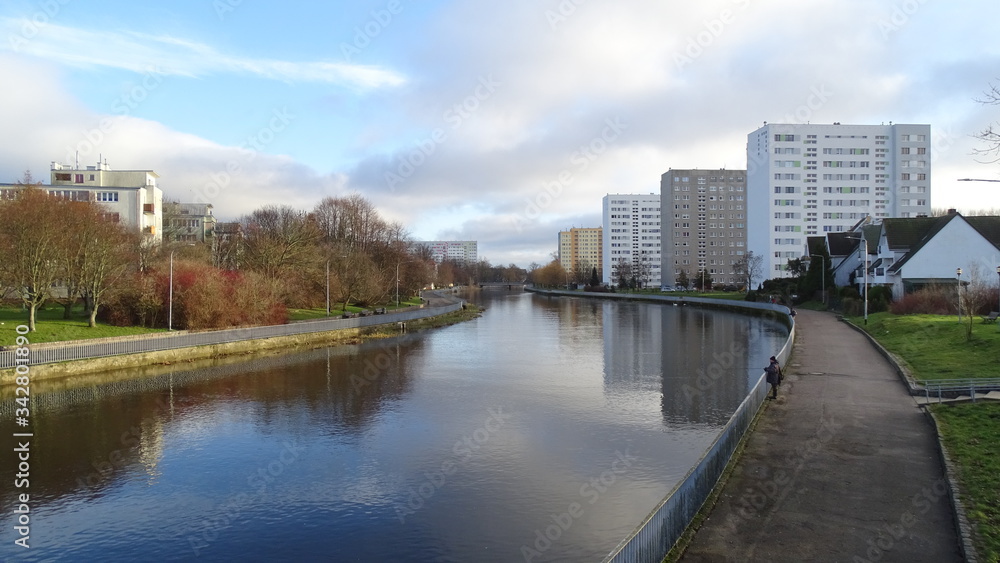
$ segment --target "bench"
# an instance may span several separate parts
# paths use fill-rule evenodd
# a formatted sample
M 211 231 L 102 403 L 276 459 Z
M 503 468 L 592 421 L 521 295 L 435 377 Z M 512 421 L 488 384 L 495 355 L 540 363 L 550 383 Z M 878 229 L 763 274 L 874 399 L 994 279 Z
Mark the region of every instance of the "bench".
M 385 307 L 375 308 L 374 313 L 377 315 L 385 314 L 386 313 L 386 309 Z
M 996 322 L 1000 316 L 1000 312 L 995 311 L 985 316 L 981 316 L 983 323 L 989 323 Z
M 345 312 L 342 317 L 342 318 L 347 319 L 354 318 L 358 316 L 357 313 Z

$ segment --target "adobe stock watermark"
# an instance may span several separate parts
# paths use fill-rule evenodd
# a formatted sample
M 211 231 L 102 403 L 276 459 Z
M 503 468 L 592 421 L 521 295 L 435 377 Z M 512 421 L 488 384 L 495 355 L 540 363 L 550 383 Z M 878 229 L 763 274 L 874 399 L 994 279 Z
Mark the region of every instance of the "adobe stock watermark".
M 781 125 L 805 124 L 810 122 L 815 116 L 829 101 L 836 93 L 825 84 L 821 83 L 811 86 L 802 103 L 784 115 L 778 123 L 773 124 L 774 133 L 782 133 Z M 765 153 L 751 155 L 748 151 L 747 174 L 753 174 L 759 166 L 768 165 L 770 155 Z M 790 127 L 787 132 L 792 132 Z
M 732 0 L 733 4 L 737 6 L 737 12 L 730 8 L 723 9 L 716 18 L 703 21 L 703 29 L 693 36 L 688 37 L 681 52 L 675 52 L 672 58 L 678 71 L 692 63 L 706 52 L 724 32 L 726 28 L 735 22 L 738 11 L 743 11 L 749 6 L 751 0 Z
M 912 16 L 914 16 L 928 0 L 905 0 L 894 5 L 888 16 L 881 18 L 878 22 L 878 28 L 882 35 L 883 40 L 888 40 L 892 34 L 898 31 L 908 24 Z
M 603 129 L 588 142 L 580 146 L 570 157 L 570 163 L 573 167 L 568 167 L 559 172 L 554 180 L 543 183 L 542 188 L 534 197 L 526 199 L 526 205 L 523 213 L 513 218 L 514 226 L 518 232 L 522 232 L 527 222 L 538 219 L 541 215 L 563 192 L 565 188 L 571 185 L 575 180 L 574 172 L 581 173 L 588 169 L 593 163 L 610 150 L 628 128 L 620 117 L 606 118 Z
M 341 52 L 346 61 L 351 62 L 352 57 L 359 54 L 392 23 L 395 17 L 402 13 L 404 6 L 400 0 L 390 0 L 383 8 L 371 11 L 369 20 L 362 25 L 354 28 L 354 35 L 351 43 L 342 42 L 340 46 Z
M 522 544 L 520 550 L 525 562 L 530 562 L 537 557 L 541 556 L 571 528 L 575 522 L 585 514 L 585 507 L 582 501 L 586 500 L 586 505 L 594 505 L 629 470 L 639 458 L 626 452 L 615 451 L 616 456 L 611 464 L 610 469 L 591 479 L 582 485 L 579 490 L 580 501 L 574 501 L 569 503 L 564 511 L 549 516 L 551 523 L 541 528 L 536 528 L 533 540 L 530 544 Z
M 478 82 L 472 93 L 454 104 L 442 113 L 442 118 L 449 128 L 440 127 L 436 128 L 425 138 L 416 141 L 416 147 L 398 160 L 394 170 L 385 172 L 384 178 L 389 189 L 394 192 L 398 186 L 411 177 L 436 151 L 439 145 L 443 144 L 449 137 L 449 133 L 459 130 L 465 121 L 481 108 L 482 104 L 492 97 L 501 83 L 494 78 L 492 74 L 479 77 Z
M 575 14 L 578 7 L 583 4 L 586 0 L 560 0 L 555 10 L 545 10 L 545 16 L 552 30 L 556 30 L 559 25 L 567 21 L 569 17 Z
M 11 50 L 17 53 L 44 30 L 59 14 L 65 6 L 69 4 L 71 0 L 43 0 L 37 4 L 38 8 L 30 17 L 24 18 L 18 34 L 10 34 L 8 40 Z
M 240 159 L 234 158 L 229 160 L 223 170 L 210 174 L 210 181 L 203 185 L 194 189 L 193 203 L 209 203 L 230 185 L 234 177 L 242 173 L 243 167 L 254 160 L 256 156 L 275 140 L 278 134 L 285 130 L 297 117 L 288 111 L 287 107 L 273 109 L 271 117 L 267 125 L 247 137 L 246 141 L 239 146 Z
M 116 116 L 103 118 L 98 122 L 97 126 L 80 132 L 82 139 L 74 146 L 66 145 L 66 162 L 75 162 L 76 157 L 90 155 L 95 152 L 110 134 L 163 83 L 166 75 L 160 68 L 150 65 L 146 69 L 141 80 L 112 102 L 111 110 Z
M 803 468 L 810 459 L 844 427 L 831 416 L 821 418 L 815 434 L 804 443 L 799 445 L 775 468 L 770 468 L 759 483 L 744 490 L 737 501 L 736 515 L 745 519 L 753 519 L 758 517 L 776 503 L 784 496 L 794 480 L 794 476 Z
M 910 529 L 919 522 L 919 517 L 924 515 L 938 502 L 948 494 L 949 488 L 947 481 L 943 478 L 937 480 L 929 487 L 924 487 L 910 498 L 912 510 L 906 510 L 899 516 L 898 520 L 884 524 L 875 530 L 872 537 L 866 541 L 867 547 L 864 556 L 855 555 L 851 561 L 855 563 L 872 563 L 880 561 L 902 541 L 910 538 Z
M 241 492 L 231 496 L 224 502 L 218 505 L 213 515 L 192 524 L 192 531 L 186 538 L 191 549 L 196 557 L 220 537 L 220 532 L 232 526 L 233 522 L 246 510 L 260 503 L 270 486 L 282 476 L 287 468 L 295 463 L 306 449 L 295 442 L 285 440 L 282 449 L 276 457 L 266 464 L 258 467 L 247 476 L 246 482 L 251 492 Z
M 240 6 L 243 4 L 243 0 L 213 0 L 212 5 L 215 12 L 220 21 L 224 21 L 225 17 L 230 13 L 235 11 Z
M 502 427 L 512 415 L 504 413 L 502 407 L 488 409 L 489 415 L 484 424 L 455 442 L 452 448 L 452 455 L 443 461 L 438 468 L 423 473 L 425 480 L 418 485 L 409 487 L 409 496 L 404 504 L 396 504 L 395 509 L 396 515 L 400 523 L 404 524 L 407 516 L 412 515 L 423 508 L 426 502 L 448 483 L 449 479 L 453 476 L 479 452 Z
M 686 383 L 682 386 L 682 391 L 689 404 L 710 390 L 727 375 L 732 376 L 734 367 L 738 358 L 745 357 L 747 347 L 735 341 L 731 341 L 728 350 L 717 351 L 713 354 L 712 361 L 708 366 L 697 370 L 694 385 Z

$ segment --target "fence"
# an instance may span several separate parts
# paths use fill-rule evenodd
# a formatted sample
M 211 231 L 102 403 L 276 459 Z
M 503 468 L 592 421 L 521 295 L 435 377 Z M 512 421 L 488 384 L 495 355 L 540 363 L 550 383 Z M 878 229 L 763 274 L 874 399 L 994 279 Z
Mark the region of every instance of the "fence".
M 728 464 L 740 441 L 745 434 L 770 390 L 762 375 L 757 383 L 732 416 L 723 430 L 699 462 L 629 537 L 624 540 L 604 561 L 604 563 L 633 562 L 659 563 L 674 545 L 711 493 Z M 777 356 L 783 366 L 790 355 L 795 333 L 793 321 L 792 328 L 785 345 Z
M 1000 378 L 982 378 L 978 379 L 955 379 L 925 380 L 918 382 L 924 386 L 925 398 L 929 401 L 932 396 L 936 396 L 940 403 L 944 397 L 955 397 L 961 394 L 967 394 L 975 402 L 977 392 L 985 394 L 990 391 L 1000 390 Z
M 344 319 L 325 319 L 287 324 L 200 332 L 179 331 L 160 335 L 145 335 L 48 344 L 34 344 L 29 346 L 30 358 L 29 365 L 45 364 L 139 353 L 153 352 L 190 347 L 222 344 L 247 340 L 251 340 L 373 326 L 376 325 L 410 321 L 449 313 L 462 309 L 462 301 L 439 307 L 428 307 L 395 313 Z M 0 369 L 15 368 L 15 350 L 9 347 L 0 351 Z

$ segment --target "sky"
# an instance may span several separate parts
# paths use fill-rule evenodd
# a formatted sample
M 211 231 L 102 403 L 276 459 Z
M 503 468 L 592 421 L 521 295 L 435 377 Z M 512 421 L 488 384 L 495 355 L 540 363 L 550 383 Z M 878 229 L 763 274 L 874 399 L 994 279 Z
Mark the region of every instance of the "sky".
M 414 240 L 478 240 L 480 256 L 495 264 L 546 264 L 556 250 L 559 230 L 601 226 L 602 197 L 615 193 L 659 193 L 660 175 L 672 168 L 745 168 L 747 135 L 765 123 L 930 123 L 932 130 L 932 207 L 970 211 L 1000 207 L 999 183 L 956 181 L 960 178 L 1000 179 L 1000 165 L 973 153 L 984 145 L 973 136 L 1000 119 L 1000 106 L 978 103 L 992 84 L 1000 85 L 1000 45 L 993 32 L 1000 10 L 996 0 L 731 0 L 684 2 L 671 0 L 339 1 L 185 0 L 157 3 L 69 0 L 6 1 L 0 8 L 0 131 L 0 182 L 16 182 L 26 170 L 47 183 L 51 161 L 88 166 L 104 160 L 113 169 L 153 169 L 168 200 L 212 203 L 219 220 L 233 220 L 264 205 L 287 205 L 307 211 L 324 198 L 359 193 L 371 201 L 386 219 L 401 222 Z

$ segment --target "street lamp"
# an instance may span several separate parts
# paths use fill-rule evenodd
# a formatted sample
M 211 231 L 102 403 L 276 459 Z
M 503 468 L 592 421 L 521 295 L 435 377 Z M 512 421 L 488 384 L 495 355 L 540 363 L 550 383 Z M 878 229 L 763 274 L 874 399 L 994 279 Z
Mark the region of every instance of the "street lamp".
M 326 316 L 329 317 L 331 312 L 330 305 L 330 261 L 329 258 L 326 262 Z
M 173 284 L 173 257 L 176 249 L 172 249 L 170 253 L 169 270 L 168 308 L 168 331 L 172 331 L 172 306 Z M 192 242 L 186 245 L 189 246 L 195 246 Z
M 400 302 L 399 293 L 399 268 L 402 263 L 406 263 L 413 262 L 413 260 L 409 260 L 405 261 L 398 261 L 396 267 L 396 306 L 398 310 Z
M 172 331 L 172 306 L 173 284 L 173 262 L 174 250 L 171 250 L 169 260 L 169 278 L 168 301 L 168 331 Z
M 998 276 L 998 311 L 1000 311 L 1000 265 L 998 265 L 996 269 Z
M 862 234 L 858 236 L 847 236 L 844 238 L 859 240 L 863 243 L 864 254 L 863 255 L 862 265 L 864 272 L 864 324 L 867 324 L 868 314 L 868 251 L 867 240 L 865 236 Z
M 956 268 L 956 272 L 958 283 L 957 289 L 958 301 L 958 319 L 960 323 L 962 319 L 961 289 L 961 282 L 962 268 Z
M 810 257 L 815 257 L 821 259 L 822 272 L 821 285 L 821 290 L 824 307 L 826 305 L 825 282 L 825 258 L 821 255 L 810 255 Z

